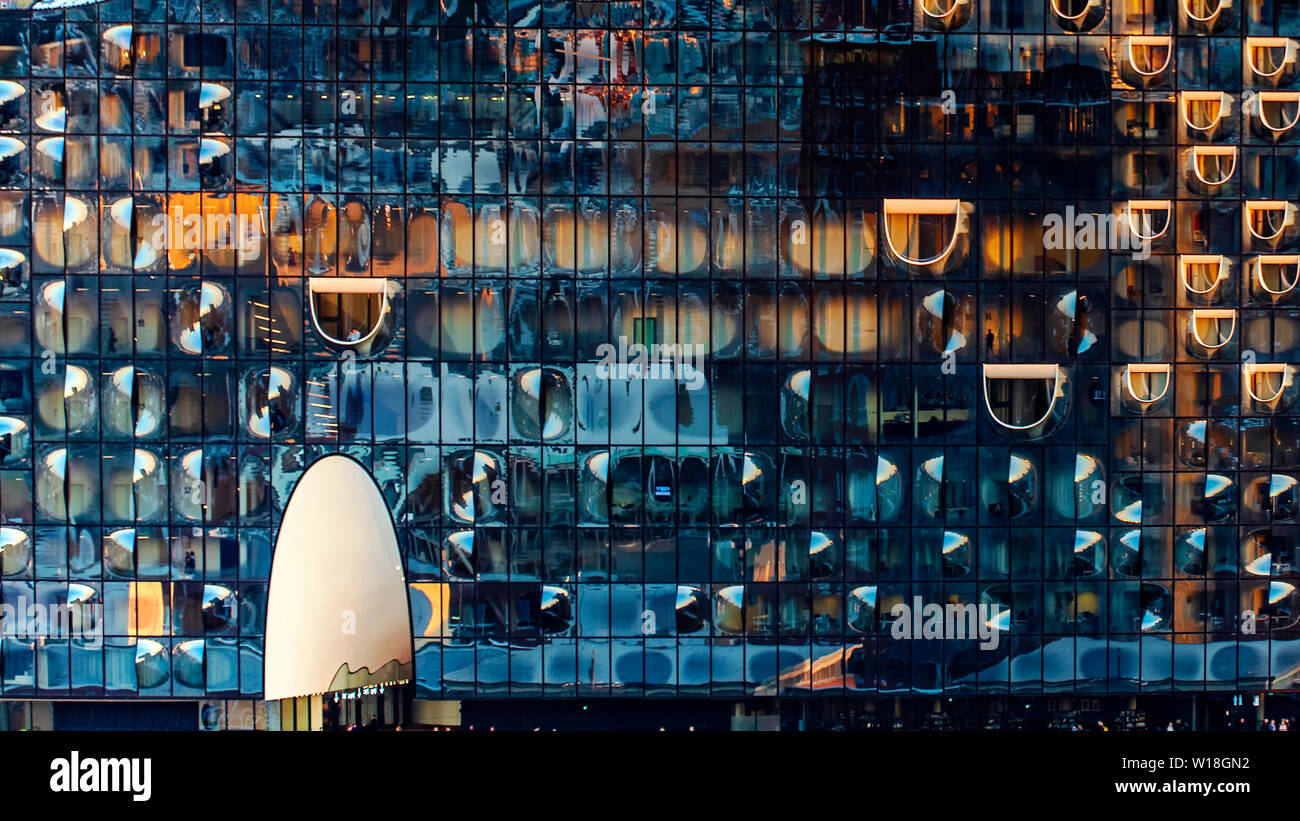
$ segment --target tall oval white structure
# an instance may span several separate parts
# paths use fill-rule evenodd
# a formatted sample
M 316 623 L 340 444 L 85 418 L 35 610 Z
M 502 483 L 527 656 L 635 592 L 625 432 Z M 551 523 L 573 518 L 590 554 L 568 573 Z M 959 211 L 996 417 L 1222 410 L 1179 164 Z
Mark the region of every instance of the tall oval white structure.
M 292 492 L 277 536 L 269 588 L 264 669 L 264 691 L 267 701 L 410 679 L 412 652 L 408 597 L 392 518 L 373 478 L 361 464 L 347 456 L 329 455 L 310 465 Z

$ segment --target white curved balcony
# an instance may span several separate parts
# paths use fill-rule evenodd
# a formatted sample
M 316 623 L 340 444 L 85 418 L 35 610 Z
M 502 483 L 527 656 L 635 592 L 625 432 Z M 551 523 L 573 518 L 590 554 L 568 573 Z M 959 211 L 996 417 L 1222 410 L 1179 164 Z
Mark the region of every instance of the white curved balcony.
M 1300 121 L 1300 91 L 1293 92 L 1281 91 L 1263 91 L 1256 93 L 1249 110 L 1252 133 L 1262 138 L 1272 140 L 1279 140 L 1288 136 Z
M 885 199 L 883 203 L 885 242 L 894 259 L 913 270 L 925 270 L 937 274 L 947 273 L 964 263 L 970 240 L 969 220 L 970 206 L 958 199 Z
M 1300 280 L 1300 255 L 1258 255 L 1250 261 L 1251 284 L 1257 295 L 1261 295 L 1270 300 L 1275 300 L 1292 292 Z
M 1218 193 L 1223 185 L 1230 181 L 1236 170 L 1238 154 L 1238 146 L 1223 146 L 1199 145 L 1191 148 L 1188 154 L 1187 181 L 1189 189 L 1204 194 Z
M 1232 16 L 1233 0 L 1181 0 L 1181 8 L 1184 19 L 1191 30 L 1202 33 L 1209 33 L 1220 30 L 1225 27 L 1231 22 Z
M 361 356 L 367 356 L 382 350 L 393 338 L 396 323 L 391 301 L 399 286 L 387 279 L 362 277 L 311 277 L 309 281 L 309 311 L 312 327 L 326 346 L 336 351 L 350 350 Z
M 1067 380 L 1063 369 L 1057 364 L 1001 364 L 985 363 L 983 367 L 983 391 L 986 410 L 994 424 L 1004 432 L 1030 438 L 1038 438 L 1048 433 L 1055 422 L 1063 417 L 1069 402 L 1065 401 Z
M 1125 367 L 1122 384 L 1125 399 L 1135 403 L 1139 409 L 1144 410 L 1159 402 L 1166 396 L 1172 381 L 1172 365 L 1167 363 L 1154 364 L 1148 363 L 1131 363 Z
M 1255 200 L 1244 203 L 1243 214 L 1246 231 L 1255 245 L 1274 249 L 1288 239 L 1289 230 L 1295 225 L 1297 214 L 1297 207 L 1288 201 L 1280 200 Z
M 1173 209 L 1171 200 L 1128 200 L 1123 207 L 1123 216 L 1132 235 L 1143 242 L 1154 242 L 1168 233 L 1173 221 Z
M 1189 317 L 1187 347 L 1191 354 L 1206 358 L 1213 356 L 1231 342 L 1235 332 L 1238 313 L 1233 309 L 1193 309 Z
M 1245 77 L 1258 85 L 1282 86 L 1290 83 L 1295 77 L 1297 69 L 1297 58 L 1300 47 L 1294 39 L 1283 37 L 1247 37 L 1243 49 L 1246 73 Z
M 1216 293 L 1221 285 L 1229 279 L 1230 264 L 1226 255 L 1179 255 L 1178 266 L 1180 281 L 1185 292 L 1190 300 L 1205 303 L 1213 302 L 1216 298 Z
M 1190 138 L 1207 140 L 1215 138 L 1221 126 L 1227 127 L 1230 123 L 1228 119 L 1232 112 L 1233 97 L 1225 91 L 1181 91 L 1179 97 L 1179 108 L 1182 122 Z
M 1105 18 L 1106 9 L 1103 0 L 1049 0 L 1049 7 L 1053 20 L 1059 28 L 1070 33 L 1079 33 L 1093 30 Z
M 1269 363 L 1247 362 L 1242 365 L 1242 387 L 1248 407 L 1256 412 L 1270 413 L 1285 409 L 1294 400 L 1295 386 L 1295 370 L 1291 365 L 1283 363 Z
M 1134 35 L 1125 38 L 1120 48 L 1119 69 L 1121 78 L 1130 85 L 1136 88 L 1153 88 L 1165 82 L 1174 73 L 1170 70 L 1173 60 L 1174 45 L 1172 36 L 1146 35 Z
M 919 21 L 926 28 L 939 31 L 950 31 L 959 29 L 969 22 L 972 12 L 971 0 L 917 0 L 916 5 Z

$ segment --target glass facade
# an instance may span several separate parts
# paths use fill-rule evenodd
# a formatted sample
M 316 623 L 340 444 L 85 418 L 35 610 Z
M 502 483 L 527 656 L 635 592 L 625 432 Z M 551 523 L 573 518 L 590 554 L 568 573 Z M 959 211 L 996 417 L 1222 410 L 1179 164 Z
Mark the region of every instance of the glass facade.
M 1294 688 L 1299 669 L 1300 412 L 1300 104 L 1298 0 L 915 0 L 663 0 L 592 2 L 545 0 L 120 0 L 73 7 L 5 0 L 0 16 L 0 601 L 15 608 L 94 604 L 103 640 L 6 632 L 0 640 L 0 697 L 254 697 L 261 694 L 266 606 L 276 530 L 299 476 L 328 452 L 354 456 L 375 478 L 397 525 L 412 613 L 417 698 L 1194 692 Z M 979 607 L 971 632 L 905 641 L 897 629 L 915 604 Z

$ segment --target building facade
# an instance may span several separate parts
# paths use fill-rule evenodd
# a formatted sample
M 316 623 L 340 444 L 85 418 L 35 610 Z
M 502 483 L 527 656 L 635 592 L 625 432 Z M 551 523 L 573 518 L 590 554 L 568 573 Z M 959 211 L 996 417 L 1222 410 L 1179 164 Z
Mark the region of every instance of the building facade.
M 310 468 L 331 453 L 350 457 L 375 481 L 328 512 L 342 521 L 374 491 L 392 514 L 356 550 L 395 538 L 410 621 L 410 657 L 312 692 L 400 680 L 421 700 L 671 697 L 691 699 L 1120 696 L 1295 690 L 1300 672 L 1298 363 L 1300 359 L 1300 15 L 1296 0 L 1064 0 L 471 2 L 467 0 L 121 0 L 85 5 L 7 0 L 0 16 L 0 540 L 0 699 L 260 701 L 268 692 L 268 616 L 278 589 L 352 577 L 345 548 L 271 581 L 291 495 Z M 297 591 L 299 622 L 338 623 L 352 609 Z

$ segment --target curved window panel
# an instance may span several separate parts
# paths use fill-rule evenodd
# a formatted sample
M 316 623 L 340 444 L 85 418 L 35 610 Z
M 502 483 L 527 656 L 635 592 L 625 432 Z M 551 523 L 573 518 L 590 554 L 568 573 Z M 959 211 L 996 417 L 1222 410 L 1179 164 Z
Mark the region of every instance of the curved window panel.
M 1172 69 L 1174 47 L 1173 38 L 1168 36 L 1142 35 L 1134 35 L 1124 39 L 1119 49 L 1120 75 L 1124 81 L 1137 88 L 1154 88 L 1164 84 L 1173 74 Z
M 1163 585 L 1144 582 L 1140 585 L 1137 617 L 1125 613 L 1132 619 L 1138 631 L 1148 633 L 1169 632 L 1173 626 L 1173 597 L 1171 591 Z
M 12 298 L 25 295 L 30 282 L 30 268 L 27 257 L 23 252 L 8 248 L 0 248 L 0 297 L 8 296 Z
M 484 451 L 475 451 L 468 454 L 454 456 L 448 460 L 445 473 L 447 485 L 446 495 L 447 513 L 454 521 L 467 524 L 488 524 L 500 521 L 505 514 L 504 503 L 500 491 L 506 471 L 501 458 L 495 454 Z
M 536 209 L 529 205 L 514 202 L 509 208 L 494 203 L 480 206 L 472 222 L 467 207 L 458 203 L 453 203 L 446 208 L 443 230 L 443 253 L 452 272 L 467 272 L 471 261 L 477 274 L 533 270 L 538 265 L 542 232 Z
M 407 240 L 405 219 L 401 205 L 386 202 L 376 206 L 371 224 L 370 249 L 373 275 L 402 277 L 405 272 L 406 239 Z
M 1064 31 L 1071 33 L 1080 33 L 1090 31 L 1098 26 L 1105 17 L 1106 7 L 1103 0 L 1049 0 L 1050 13 L 1055 24 Z
M 1300 280 L 1300 255 L 1260 255 L 1252 259 L 1249 265 L 1252 288 L 1256 296 L 1267 301 L 1274 301 L 1292 292 Z
M 1059 352 L 1072 357 L 1091 351 L 1099 340 L 1098 332 L 1093 326 L 1094 321 L 1100 327 L 1100 311 L 1092 306 L 1093 300 L 1074 289 L 1063 294 L 1053 305 L 1048 322 L 1048 335 L 1053 348 Z
M 17 138 L 8 136 L 0 136 L 0 185 L 8 187 L 18 187 L 26 184 L 28 158 L 26 154 L 26 143 Z M 5 102 L 2 96 L 5 92 L 4 86 L 0 84 L 0 112 L 2 112 Z M 25 91 L 19 86 L 20 92 Z M 5 122 L 0 118 L 0 123 Z
M 712 621 L 716 631 L 721 634 L 741 635 L 745 633 L 746 619 L 746 591 L 744 585 L 733 585 L 719 588 L 713 594 L 713 605 Z
M 883 204 L 884 232 L 887 246 L 896 261 L 913 270 L 926 270 L 932 273 L 941 274 L 955 269 L 964 263 L 970 244 L 970 206 L 957 199 L 884 199 Z
M 269 230 L 271 259 L 280 276 L 300 275 L 302 271 L 304 247 L 303 222 L 300 198 L 293 195 L 283 194 L 273 194 L 270 198 L 269 210 L 271 217 Z
M 156 246 L 153 240 L 166 237 L 165 233 L 161 234 L 156 230 L 159 222 L 166 219 L 166 214 L 147 198 L 122 197 L 104 207 L 102 231 L 102 252 L 106 267 L 123 273 L 136 272 L 149 272 L 161 269 L 164 259 L 164 247 Z
M 61 379 L 58 374 L 38 385 L 36 400 L 37 419 L 47 430 L 73 435 L 92 428 L 97 418 L 96 393 L 94 381 L 89 369 L 76 365 L 66 365 L 63 370 Z
M 1129 230 L 1134 237 L 1144 242 L 1152 242 L 1159 239 L 1168 233 L 1173 221 L 1172 201 L 1166 200 L 1128 200 L 1125 205 L 1122 212 Z
M 204 453 L 202 449 L 193 449 L 173 459 L 171 485 L 173 497 L 173 512 L 181 518 L 193 521 L 202 521 L 205 501 L 204 484 L 205 478 Z
M 67 280 L 52 280 L 39 287 L 36 296 L 34 324 L 36 340 L 41 346 L 58 354 L 71 354 L 88 352 L 97 348 L 98 338 L 97 293 L 72 285 Z
M 162 430 L 165 414 L 165 388 L 161 379 L 155 374 L 147 370 L 129 365 L 115 370 L 107 377 L 103 397 L 103 410 L 104 420 L 111 432 L 126 437 L 148 438 L 156 435 Z
M 201 126 L 201 131 L 218 133 L 226 131 L 229 127 L 228 120 L 228 114 L 231 110 L 230 98 L 232 93 L 229 87 L 215 82 L 202 82 L 200 86 L 198 102 Z
M 1203 477 L 1193 476 L 1194 490 L 1190 505 L 1193 513 L 1208 523 L 1221 523 L 1231 521 L 1237 510 L 1237 501 L 1236 484 L 1231 477 L 1215 473 L 1209 473 Z
M 256 438 L 268 439 L 277 435 L 293 431 L 298 425 L 301 406 L 300 388 L 297 379 L 290 370 L 277 366 L 250 371 L 241 382 L 240 401 L 245 430 Z
M 428 275 L 438 275 L 441 271 L 440 232 L 441 220 L 435 209 L 412 207 L 405 228 L 405 272 L 407 276 Z
M 171 674 L 171 667 L 167 646 L 158 641 L 148 638 L 137 638 L 135 644 L 136 651 L 135 662 L 135 676 L 138 687 L 142 691 L 159 688 L 169 681 Z
M 101 36 L 101 51 L 102 67 L 112 74 L 129 75 L 133 73 L 136 60 L 136 48 L 133 27 L 129 24 L 112 26 L 104 30 Z
M 1222 30 L 1230 24 L 1233 18 L 1233 0 L 1180 0 L 1182 15 L 1191 30 L 1200 33 L 1210 33 Z
M 103 474 L 104 513 L 107 520 L 123 522 L 138 521 L 156 521 L 166 513 L 168 496 L 167 483 L 167 473 L 158 455 L 146 449 L 135 449 L 129 460 L 123 458 L 124 454 L 106 453 Z
M 559 205 L 548 205 L 544 218 L 545 257 L 548 268 L 564 272 L 584 274 L 601 273 L 607 270 L 610 253 L 607 211 L 595 207 L 574 209 Z M 636 237 L 636 246 L 640 247 L 640 238 Z
M 204 639 L 193 639 L 176 643 L 172 651 L 172 666 L 178 692 L 181 686 L 200 690 L 205 686 L 204 663 L 206 644 Z
M 1300 121 L 1300 92 L 1263 91 L 1256 93 L 1249 110 L 1252 132 L 1263 139 L 1279 141 L 1288 138 L 1294 134 L 1293 130 Z
M 1293 203 L 1280 200 L 1257 200 L 1244 203 L 1243 214 L 1246 231 L 1255 245 L 1273 249 L 1290 240 L 1296 222 L 1297 208 Z
M 1178 259 L 1178 268 L 1182 286 L 1189 300 L 1204 303 L 1211 303 L 1218 300 L 1216 293 L 1221 285 L 1229 280 L 1229 261 L 1225 255 L 1181 255 Z
M 1284 37 L 1247 37 L 1243 49 L 1243 55 L 1245 60 L 1246 78 L 1258 85 L 1283 86 L 1288 85 L 1295 79 L 1297 68 L 1297 54 L 1300 47 L 1295 40 Z
M 173 293 L 170 328 L 173 346 L 181 352 L 194 355 L 210 355 L 223 353 L 229 348 L 234 336 L 233 308 L 230 294 L 224 286 L 210 281 L 203 281 Z
M 843 215 L 836 210 L 822 204 L 815 210 L 808 223 L 802 225 L 800 220 L 793 220 L 789 225 L 787 248 L 788 258 L 798 272 L 806 276 L 821 277 L 853 276 L 860 274 L 870 266 L 875 254 L 875 215 L 859 209 L 852 209 Z
M 746 234 L 745 216 L 743 207 L 729 203 L 721 206 L 715 206 L 711 222 L 711 232 L 713 253 L 712 264 L 716 270 L 731 274 L 743 273 L 746 248 L 745 238 Z
M 268 238 L 264 212 L 266 201 L 262 195 L 241 193 L 237 194 L 203 194 L 200 201 L 202 218 L 202 255 L 209 271 L 234 272 L 238 266 L 253 263 L 263 259 Z M 173 248 L 186 243 L 170 239 L 168 245 Z
M 916 4 L 918 20 L 927 28 L 940 31 L 950 31 L 962 28 L 970 19 L 972 11 L 972 5 L 971 0 L 917 0 Z
M 55 520 L 64 521 L 84 520 L 92 510 L 97 510 L 99 503 L 99 472 L 97 455 L 93 456 L 80 451 L 67 448 L 58 448 L 48 452 L 38 460 L 36 483 L 36 500 L 38 509 Z
M 25 531 L 10 527 L 0 528 L 0 575 L 7 578 L 27 575 L 31 567 L 33 552 L 33 546 L 30 536 Z
M 313 277 L 308 280 L 309 312 L 312 326 L 321 340 L 333 351 L 351 350 L 362 356 L 372 356 L 382 351 L 394 337 L 396 322 L 391 302 L 398 285 L 386 279 L 358 277 Z
M 1291 365 L 1280 363 L 1256 363 L 1248 362 L 1242 364 L 1242 387 L 1247 406 L 1244 410 L 1252 410 L 1258 413 L 1270 413 L 1284 411 L 1294 402 L 1296 392 L 1295 379 L 1295 370 Z
M 875 353 L 878 346 L 878 331 L 877 304 L 875 296 L 858 293 L 843 294 L 822 292 L 816 294 L 813 327 L 816 342 L 824 353 L 858 355 Z
M 215 137 L 202 137 L 197 142 L 197 156 L 200 185 L 205 188 L 222 188 L 231 182 L 234 158 L 231 154 L 231 145 L 228 140 Z
M 1188 323 L 1187 349 L 1191 354 L 1202 357 L 1211 357 L 1230 343 L 1235 332 L 1237 319 L 1237 311 L 1230 309 L 1195 309 L 1191 312 Z
M 708 261 L 709 229 L 707 218 L 697 209 L 686 207 L 670 208 L 661 206 L 647 211 L 644 241 L 646 268 L 660 273 L 681 276 L 696 274 Z
M 31 429 L 26 420 L 5 416 L 0 416 L 0 465 L 11 466 L 25 465 L 29 460 L 31 453 Z
M 1214 194 L 1231 179 L 1236 170 L 1238 151 L 1237 146 L 1195 146 L 1188 153 L 1188 171 L 1187 180 L 1190 190 L 1204 194 Z
M 1247 486 L 1244 498 L 1245 507 L 1251 512 L 1267 517 L 1274 522 L 1293 522 L 1300 513 L 1300 482 L 1294 476 L 1274 473 L 1256 478 Z M 1273 562 L 1269 562 L 1262 568 L 1258 567 L 1261 563 L 1257 560 L 1246 565 L 1247 572 L 1254 572 L 1257 568 L 1265 571 L 1260 575 L 1267 575 Z M 1264 554 L 1267 558 L 1271 554 Z
M 511 413 L 510 420 L 516 429 L 517 435 L 525 439 L 551 442 L 562 441 L 571 434 L 574 420 L 574 408 L 573 391 L 567 374 L 556 368 L 529 368 L 517 371 L 513 376 Z
M 338 240 L 338 208 L 319 195 L 312 195 L 303 210 L 302 234 L 303 248 L 303 262 L 306 267 L 306 273 L 317 276 L 333 273 L 337 262 Z
M 918 341 L 938 353 L 958 351 L 965 347 L 974 331 L 974 301 L 969 298 L 960 298 L 954 293 L 941 288 L 921 298 L 914 320 Z
M 1179 99 L 1182 121 L 1188 135 L 1191 139 L 1206 140 L 1219 139 L 1230 126 L 1233 98 L 1229 93 L 1217 91 L 1181 91 Z
M 1067 378 L 1062 368 L 1054 364 L 987 364 L 983 364 L 983 388 L 985 407 L 994 424 L 1003 432 L 1030 438 L 1038 438 L 1047 434 L 1064 418 L 1069 402 L 1066 396 Z

